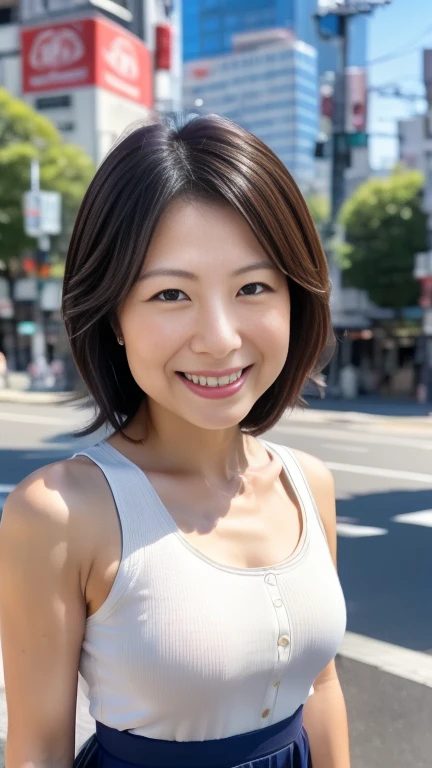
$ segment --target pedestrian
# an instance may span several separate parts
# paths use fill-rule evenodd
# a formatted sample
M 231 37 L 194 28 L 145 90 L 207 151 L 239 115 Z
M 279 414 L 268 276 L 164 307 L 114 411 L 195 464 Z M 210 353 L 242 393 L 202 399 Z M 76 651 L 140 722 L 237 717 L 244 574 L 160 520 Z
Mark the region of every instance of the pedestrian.
M 262 141 L 226 119 L 212 115 L 195 117 L 180 125 L 157 123 L 135 128 L 115 145 L 95 175 L 78 213 L 65 267 L 62 311 L 75 362 L 95 409 L 92 421 L 78 434 L 88 436 L 106 428 L 105 437 L 68 459 L 40 468 L 17 486 L 6 502 L 0 533 L 1 626 L 9 719 L 6 768 L 72 766 L 78 670 L 84 679 L 97 731 L 76 762 L 101 768 L 235 768 L 349 768 L 346 708 L 333 661 L 345 630 L 345 605 L 337 573 L 334 488 L 331 474 L 319 459 L 261 438 L 300 399 L 303 386 L 313 376 L 331 335 L 327 262 L 305 203 L 287 168 Z M 289 440 L 289 423 L 283 422 L 278 437 Z

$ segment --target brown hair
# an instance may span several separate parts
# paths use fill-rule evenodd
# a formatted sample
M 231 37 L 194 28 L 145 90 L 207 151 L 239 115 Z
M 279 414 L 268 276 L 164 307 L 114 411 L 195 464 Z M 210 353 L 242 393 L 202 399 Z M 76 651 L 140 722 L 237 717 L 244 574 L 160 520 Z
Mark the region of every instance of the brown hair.
M 179 127 L 157 123 L 136 128 L 117 143 L 100 166 L 86 193 L 77 217 L 67 257 L 63 287 L 62 312 L 74 359 L 88 392 L 78 398 L 89 397 L 95 408 L 95 416 L 91 424 L 76 434 L 87 435 L 108 424 L 119 432 L 129 424 L 146 396 L 133 378 L 128 365 L 124 347 L 118 344 L 112 326 L 117 309 L 137 280 L 152 235 L 167 204 L 175 198 L 225 200 L 245 218 L 264 250 L 287 276 L 291 299 L 291 334 L 288 358 L 280 375 L 254 405 L 240 426 L 245 431 L 257 435 L 272 427 L 287 408 L 303 403 L 301 392 L 307 379 L 312 377 L 332 335 L 329 302 L 330 289 L 326 257 L 306 204 L 294 180 L 278 157 L 259 139 L 227 119 L 214 115 L 193 118 Z

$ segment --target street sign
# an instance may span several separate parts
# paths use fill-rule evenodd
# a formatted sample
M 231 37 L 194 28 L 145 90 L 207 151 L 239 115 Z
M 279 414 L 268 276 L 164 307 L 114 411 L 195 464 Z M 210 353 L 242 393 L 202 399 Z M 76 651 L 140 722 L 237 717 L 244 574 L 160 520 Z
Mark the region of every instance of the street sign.
M 348 145 L 351 147 L 357 147 L 364 148 L 368 146 L 368 134 L 364 132 L 358 132 L 354 133 L 348 133 L 347 136 Z
M 50 191 L 27 191 L 24 195 L 23 201 L 24 227 L 26 234 L 31 237 L 40 237 L 44 235 L 58 235 L 61 231 L 61 196 L 59 193 Z

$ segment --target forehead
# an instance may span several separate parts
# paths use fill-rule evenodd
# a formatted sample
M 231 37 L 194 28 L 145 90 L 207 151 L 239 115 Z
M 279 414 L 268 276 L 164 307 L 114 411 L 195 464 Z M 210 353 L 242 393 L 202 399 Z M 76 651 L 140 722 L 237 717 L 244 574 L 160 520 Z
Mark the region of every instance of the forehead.
M 209 202 L 176 200 L 167 206 L 157 226 L 149 246 L 145 260 L 145 269 L 163 264 L 194 263 L 195 268 L 200 264 L 218 263 L 221 267 L 225 261 L 229 264 L 250 260 L 254 256 L 272 263 L 244 218 L 233 207 L 222 201 Z

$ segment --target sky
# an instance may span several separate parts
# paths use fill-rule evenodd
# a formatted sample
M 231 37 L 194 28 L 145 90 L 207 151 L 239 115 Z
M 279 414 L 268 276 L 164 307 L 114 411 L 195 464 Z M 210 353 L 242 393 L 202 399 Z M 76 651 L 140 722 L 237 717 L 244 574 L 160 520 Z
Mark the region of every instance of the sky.
M 423 48 L 432 48 L 432 0 L 392 0 L 391 4 L 375 10 L 369 20 L 368 59 L 368 87 L 395 83 L 406 93 L 423 94 L 423 63 L 422 54 Z M 398 158 L 398 142 L 396 138 L 379 137 L 372 135 L 378 133 L 397 134 L 397 121 L 425 111 L 426 105 L 424 101 L 410 102 L 387 98 L 371 93 L 369 100 L 369 123 L 371 162 L 373 168 L 392 167 Z M 374 63 L 374 60 L 388 55 L 388 60 Z

